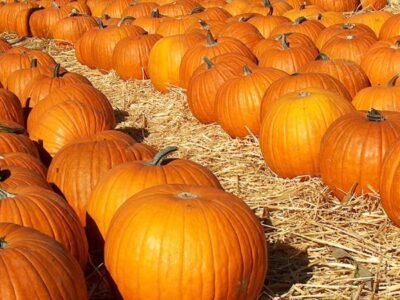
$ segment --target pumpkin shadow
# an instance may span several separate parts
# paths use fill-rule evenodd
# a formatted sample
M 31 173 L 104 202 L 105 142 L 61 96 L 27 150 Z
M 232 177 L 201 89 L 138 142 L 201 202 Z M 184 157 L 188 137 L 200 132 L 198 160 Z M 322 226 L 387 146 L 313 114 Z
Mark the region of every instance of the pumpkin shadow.
M 150 133 L 147 129 L 143 128 L 127 127 L 122 127 L 117 129 L 133 137 L 136 141 L 141 142 L 143 142 L 145 138 L 147 138 L 150 134 Z
M 129 113 L 126 111 L 119 109 L 114 109 L 114 113 L 115 117 L 117 123 L 120 123 L 126 121 L 128 116 L 129 116 Z

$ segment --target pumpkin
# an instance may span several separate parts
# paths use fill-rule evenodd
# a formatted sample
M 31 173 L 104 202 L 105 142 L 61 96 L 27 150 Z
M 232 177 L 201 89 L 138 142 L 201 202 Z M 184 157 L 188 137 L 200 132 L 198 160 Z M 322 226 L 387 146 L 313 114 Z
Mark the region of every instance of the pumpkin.
M 226 26 L 226 23 L 222 21 L 208 20 L 207 21 L 207 22 L 203 20 L 199 20 L 196 24 L 194 24 L 188 28 L 185 32 L 185 34 L 191 34 L 196 33 L 201 34 L 207 36 L 207 32 L 210 31 L 212 35 L 213 36 L 217 36 L 222 29 Z
M 88 214 L 94 221 L 104 240 L 107 234 L 111 220 L 118 208 L 122 206 L 125 201 L 137 193 L 147 188 L 158 185 L 165 184 L 182 184 L 206 186 L 222 189 L 217 179 L 208 169 L 189 160 L 178 159 L 166 160 L 168 155 L 177 150 L 177 147 L 169 147 L 159 152 L 151 161 L 136 161 L 124 163 L 115 167 L 107 172 L 95 187 L 91 195 L 87 208 Z M 129 181 L 129 185 L 125 184 Z
M 380 198 L 382 206 L 385 211 L 387 215 L 396 226 L 400 226 L 400 221 L 399 192 L 399 185 L 397 184 L 399 179 L 399 167 L 400 157 L 399 152 L 400 146 L 399 148 L 400 143 L 396 142 L 387 152 L 384 158 L 380 178 Z
M 93 17 L 98 18 L 104 16 L 104 14 L 102 13 L 110 1 L 108 0 L 91 0 L 93 1 L 88 0 L 87 3 L 91 11 Z
M 327 55 L 321 53 L 316 60 L 300 68 L 300 72 L 310 73 L 322 73 L 330 75 L 335 78 L 342 82 L 347 89 L 351 97 L 353 97 L 360 90 L 371 85 L 367 76 L 360 66 L 353 62 L 339 59 L 334 60 L 330 59 Z
M 112 60 L 113 52 L 117 43 L 123 39 L 123 38 L 145 34 L 145 31 L 141 27 L 131 24 L 127 24 L 128 21 L 134 19 L 131 17 L 125 17 L 115 26 L 110 26 L 103 28 L 96 32 L 93 43 L 92 47 L 93 53 L 92 51 L 93 60 L 95 67 L 99 69 L 104 71 L 108 71 L 112 69 Z
M 157 27 L 155 33 L 156 33 L 164 37 L 166 37 L 176 35 L 181 35 L 185 33 L 190 27 L 198 23 L 198 18 L 194 16 L 188 15 L 190 16 L 182 16 L 174 18 L 161 18 L 160 22 Z
M 25 130 L 22 126 L 18 124 L 14 124 L 14 126 L 10 126 L 6 121 L 0 121 L 0 153 L 3 154 L 17 152 L 21 152 L 30 154 L 38 158 L 39 154 L 38 150 L 33 142 L 24 134 Z
M 133 24 L 138 26 L 142 28 L 149 34 L 155 34 L 159 25 L 164 17 L 159 14 L 159 10 L 157 8 L 153 10 L 149 16 L 145 16 L 136 18 L 132 23 Z
M 248 1 L 246 0 L 228 0 L 226 4 L 223 7 L 225 10 L 229 12 L 232 16 L 236 16 L 241 14 L 245 12 L 248 6 Z
M 39 102 L 37 103 L 28 116 L 27 125 L 28 132 L 31 132 L 32 128 L 38 123 L 39 123 L 43 115 L 53 106 L 66 101 L 77 101 L 92 107 L 97 111 L 104 114 L 111 127 L 115 127 L 116 122 L 113 109 L 110 103 L 105 95 L 91 85 L 80 83 L 68 83 L 53 91 Z
M 208 30 L 206 39 L 196 44 L 192 47 L 187 50 L 182 58 L 179 71 L 180 79 L 180 86 L 186 89 L 193 74 L 196 69 L 202 62 L 204 57 L 212 58 L 218 55 L 228 53 L 236 53 L 241 55 L 247 57 L 254 62 L 258 61 L 253 54 L 245 44 L 234 38 L 230 37 L 222 37 L 216 40 L 212 35 Z
M 281 40 L 281 47 L 279 48 L 266 49 L 261 55 L 259 59 L 259 65 L 263 67 L 270 67 L 278 69 L 287 72 L 288 74 L 292 74 L 299 71 L 301 67 L 306 65 L 314 60 L 319 53 L 314 49 L 303 46 L 291 46 L 288 42 L 287 44 L 286 35 L 282 35 Z
M 202 6 L 198 7 L 197 7 L 190 13 L 193 15 L 198 18 L 202 20 L 210 21 L 210 20 L 214 21 L 218 21 L 225 22 L 228 18 L 232 17 L 232 15 L 224 9 L 220 7 L 212 7 L 206 8 Z
M 5 223 L 12 223 L 35 229 L 44 234 L 51 237 L 60 243 L 71 255 L 75 257 L 80 264 L 81 268 L 85 270 L 88 257 L 88 245 L 84 230 L 77 216 L 70 206 L 66 203 L 62 197 L 52 191 L 38 187 L 32 186 L 26 187 L 19 187 L 9 190 L 0 189 L 0 222 Z
M 9 299 L 23 299 L 27 297 L 39 299 L 88 299 L 85 281 L 84 274 L 77 261 L 58 243 L 53 239 L 33 229 L 10 223 L 0 223 L 0 266 L 3 270 L 7 270 L 7 275 L 5 279 L 0 281 L 0 289 L 4 298 Z M 20 275 L 21 270 L 24 270 L 25 277 Z
M 47 169 L 39 159 L 30 154 L 21 152 L 12 152 L 10 153 L 0 154 L 0 170 L 9 167 L 19 167 L 27 169 L 46 180 L 47 174 Z
M 351 61 L 359 65 L 365 55 L 365 54 L 376 41 L 377 38 L 366 35 L 350 35 L 344 36 L 340 35 L 336 35 L 336 36 L 327 41 L 321 49 L 321 52 L 325 54 L 334 59 L 341 59 Z
M 355 110 L 348 100 L 335 93 L 318 88 L 306 88 L 285 95 L 273 102 L 266 108 L 260 131 L 260 146 L 265 161 L 270 169 L 280 177 L 289 178 L 300 176 L 318 176 L 320 171 L 319 152 L 320 154 L 320 144 L 323 137 L 328 128 L 335 120 L 344 115 Z
M 106 238 L 105 249 L 105 264 L 125 300 L 141 298 L 146 299 L 257 299 L 264 282 L 267 264 L 267 257 L 264 232 L 257 219 L 246 204 L 235 196 L 219 189 L 186 185 L 159 185 L 145 190 L 131 197 L 115 214 Z M 165 277 L 166 272 L 171 275 Z
M 101 13 L 101 15 L 107 15 L 113 18 L 121 18 L 122 16 L 123 11 L 129 6 L 129 0 L 115 0 L 113 1 L 108 1 Z
M 341 24 L 345 22 L 346 20 L 342 13 L 327 11 L 328 12 L 323 12 L 318 14 L 318 15 L 308 17 L 311 19 L 315 19 L 326 27 L 333 26 L 331 25 Z M 353 22 L 356 23 L 358 22 Z
M 301 17 L 304 17 L 308 18 L 312 16 L 317 15 L 325 11 L 320 7 L 316 5 L 310 5 L 304 4 L 307 2 L 304 2 L 301 6 L 297 7 L 294 8 L 286 12 L 283 16 L 289 18 L 292 22 Z
M 189 35 L 178 35 L 165 37 L 156 42 L 150 51 L 148 63 L 148 68 L 149 76 L 155 88 L 164 93 L 168 91 L 169 86 L 179 86 L 180 80 L 180 65 L 185 52 L 203 39 L 203 36 L 199 34 L 191 34 Z
M 26 1 L 20 2 L 16 1 L 0 7 L 0 32 L 6 32 L 15 33 L 21 37 L 26 37 L 30 35 L 29 20 L 32 13 L 38 9 L 37 4 Z
M 75 50 L 75 54 L 76 58 L 80 63 L 85 65 L 92 69 L 96 68 L 95 67 L 95 62 L 92 53 L 93 53 L 92 49 L 93 47 L 94 39 L 97 33 L 102 25 L 99 25 L 99 27 L 95 27 L 91 28 L 82 35 L 77 41 L 74 46 Z M 102 22 L 101 20 L 98 22 Z
M 395 86 L 397 80 L 400 74 L 397 74 L 388 82 L 386 86 L 378 86 L 368 87 L 361 90 L 355 95 L 352 101 L 357 110 L 367 110 L 373 107 L 378 110 L 391 111 L 396 111 L 400 112 L 400 86 Z
M 23 92 L 28 84 L 29 84 L 31 80 L 35 79 L 37 76 L 42 75 L 50 76 L 53 74 L 54 66 L 38 66 L 36 57 L 31 60 L 31 66 L 28 68 L 17 70 L 9 75 L 6 81 L 5 87 L 16 95 L 18 99 L 21 99 Z
M 256 16 L 248 20 L 248 24 L 249 23 L 255 26 L 264 38 L 268 38 L 271 34 L 272 31 L 279 26 L 289 23 L 291 21 L 287 18 L 282 16 L 276 16 L 269 15 L 265 16 Z
M 1 54 L 8 50 L 12 48 L 12 46 L 5 40 L 0 38 L 0 54 Z
M 321 170 L 321 177 L 324 182 L 340 200 L 348 199 L 354 194 L 358 196 L 372 192 L 379 192 L 380 179 L 380 175 L 383 159 L 386 153 L 391 146 L 399 140 L 400 132 L 400 112 L 380 112 L 374 109 L 367 111 L 359 111 L 348 114 L 338 119 L 328 130 L 325 135 L 321 144 L 320 166 Z
M 138 153 L 129 149 L 137 142 L 129 135 L 113 130 L 110 131 L 104 131 L 76 141 L 64 147 L 53 159 L 49 167 L 47 176 L 48 182 L 53 183 L 62 193 L 78 215 L 81 221 L 82 225 L 86 225 L 86 206 L 93 189 L 105 172 L 113 167 L 126 161 L 151 159 L 154 153 L 150 148 L 142 148 Z
M 83 15 L 91 15 L 90 7 L 85 3 L 84 2 L 72 1 L 67 3 L 64 6 L 70 9 L 70 14 L 76 12 L 76 11 Z
M 39 66 L 44 66 L 55 65 L 56 63 L 52 57 L 48 54 L 44 52 L 37 50 L 29 50 L 25 48 L 13 48 L 8 51 L 4 54 L 0 56 L 0 82 L 4 87 L 10 74 L 18 70 L 28 68 L 30 67 L 34 58 L 36 59 Z
M 196 2 L 203 7 L 207 8 L 218 7 L 223 7 L 226 3 L 226 1 L 224 0 L 201 0 Z
M 339 81 L 329 75 L 320 73 L 295 73 L 288 77 L 284 77 L 275 81 L 269 86 L 264 95 L 262 100 L 260 112 L 260 119 L 263 120 L 269 106 L 271 105 L 285 95 L 300 90 L 310 88 L 318 88 L 338 94 L 349 101 L 352 99 L 344 85 Z
M 268 14 L 280 16 L 284 15 L 287 11 L 291 10 L 293 7 L 285 1 L 279 0 L 271 1 L 273 0 L 263 0 L 262 3 L 258 2 L 251 3 L 245 10 L 246 12 L 253 13 L 257 13 L 263 15 L 270 15 Z
M 273 48 L 276 49 L 282 49 L 282 41 L 285 37 L 286 43 L 290 45 L 290 47 L 300 47 L 298 46 L 305 47 L 311 49 L 316 53 L 318 53 L 318 50 L 313 43 L 310 38 L 303 34 L 299 33 L 286 33 L 282 34 L 279 34 L 260 41 L 254 46 L 252 50 L 258 59 L 260 59 L 263 53 Z
M 69 17 L 61 19 L 55 24 L 50 28 L 52 38 L 54 39 L 73 44 L 75 44 L 80 37 L 87 31 L 91 28 L 97 26 L 96 19 L 91 16 L 82 14 L 76 10 L 73 10 L 69 15 Z
M 394 43 L 392 43 L 386 47 L 379 47 L 370 49 L 364 56 L 361 62 L 361 67 L 364 71 L 368 77 L 372 85 L 383 85 L 394 76 L 400 72 L 400 39 Z
M 305 34 L 307 36 L 315 43 L 318 37 L 321 32 L 325 27 L 324 25 L 315 20 L 311 20 L 304 17 L 300 17 L 293 22 L 289 24 L 283 24 L 280 26 L 275 28 L 271 33 L 271 35 L 275 35 L 292 32 Z
M 349 17 L 348 21 L 351 23 L 356 23 L 363 24 L 367 26 L 373 30 L 376 36 L 379 36 L 379 34 L 383 25 L 393 14 L 387 11 L 369 11 L 368 13 L 360 14 L 355 14 Z
M 379 39 L 382 40 L 386 40 L 392 37 L 394 37 L 400 35 L 400 15 L 395 14 L 397 15 L 393 15 L 389 18 L 382 24 L 381 29 L 379 33 Z
M 50 186 L 42 176 L 38 176 L 37 173 L 25 168 L 17 166 L 8 166 L 0 170 L 0 189 L 11 190 L 20 187 L 33 186 L 40 187 L 44 189 L 51 190 Z
M 71 8 L 66 7 L 62 7 L 58 4 L 56 2 L 52 2 L 52 6 L 50 7 L 33 12 L 29 19 L 29 27 L 33 36 L 40 38 L 52 38 L 51 29 L 56 23 L 62 19 L 67 17 L 71 10 Z
M 388 1 L 386 0 L 361 0 L 361 5 L 363 9 L 370 9 L 379 10 L 383 9 L 386 5 Z
M 346 12 L 355 11 L 357 8 L 359 4 L 359 0 L 337 0 L 333 1 L 321 0 L 309 0 L 310 3 L 316 5 L 320 6 L 322 8 L 327 11 Z
M 131 16 L 135 18 L 136 19 L 142 17 L 146 17 L 150 15 L 153 11 L 159 7 L 158 3 L 152 2 L 144 2 L 134 1 L 129 3 L 128 7 L 127 7 L 123 10 L 121 18 L 122 17 Z
M 148 59 L 150 51 L 156 42 L 162 38 L 160 35 L 154 34 L 145 34 L 147 35 L 142 35 L 124 38 L 115 46 L 112 59 L 113 63 L 112 65 L 119 77 L 125 80 L 140 79 L 148 79 Z
M 177 17 L 181 16 L 188 15 L 197 7 L 196 3 L 190 0 L 178 0 L 159 6 L 159 10 L 160 14 L 170 17 Z
M 23 126 L 25 123 L 21 104 L 16 96 L 11 92 L 5 89 L 1 88 L 0 89 L 0 120 L 10 120 L 15 122 Z
M 189 107 L 192 113 L 200 122 L 205 124 L 212 123 L 217 121 L 217 116 L 215 107 L 216 103 L 216 94 L 224 83 L 229 79 L 237 76 L 243 72 L 243 66 L 246 65 L 253 69 L 257 65 L 247 57 L 232 53 L 219 55 L 210 60 L 206 55 L 203 60 L 203 64 L 198 67 L 194 72 L 189 82 L 187 92 L 187 99 Z
M 352 36 L 367 35 L 376 40 L 376 36 L 373 30 L 366 25 L 363 24 L 345 23 L 340 24 L 332 25 L 322 30 L 315 44 L 319 50 L 329 41 L 338 35 L 344 37 L 348 36 Z
M 222 85 L 216 95 L 216 109 L 218 122 L 222 127 L 230 136 L 243 138 L 252 133 L 258 136 L 260 127 L 260 108 L 262 98 L 267 88 L 275 81 L 286 76 L 286 72 L 271 68 L 257 68 L 252 70 L 246 66 L 244 66 L 242 75 L 228 80 Z

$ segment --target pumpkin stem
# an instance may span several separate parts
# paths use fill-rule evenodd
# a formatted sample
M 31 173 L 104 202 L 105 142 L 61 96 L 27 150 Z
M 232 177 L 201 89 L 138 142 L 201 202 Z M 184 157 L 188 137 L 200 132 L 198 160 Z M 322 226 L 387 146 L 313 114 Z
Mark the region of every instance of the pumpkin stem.
M 311 96 L 311 93 L 307 91 L 300 91 L 298 94 L 299 97 L 307 97 Z
M 202 12 L 206 10 L 203 6 L 198 6 L 194 8 L 191 12 L 191 14 L 201 13 Z
M 195 194 L 188 192 L 181 192 L 177 194 L 177 197 L 182 200 L 184 200 L 195 199 L 199 197 Z
M 0 189 L 0 199 L 13 198 L 17 195 L 16 194 L 10 193 L 3 189 Z
M 316 60 L 322 60 L 326 61 L 330 60 L 329 56 L 323 53 L 320 53 L 316 58 Z
M 271 9 L 272 5 L 270 1 L 271 0 L 263 0 L 263 3 L 264 7 Z
M 269 10 L 267 15 L 270 16 L 272 16 L 274 11 L 274 9 L 271 5 L 271 7 L 269 7 Z
M 211 46 L 209 47 L 217 45 L 217 43 L 216 38 L 215 40 L 210 30 L 207 30 L 207 38 L 206 36 L 208 46 Z
M 78 9 L 74 8 L 73 8 L 69 14 L 70 17 L 77 16 L 78 16 L 82 15 L 80 11 Z
M 281 40 L 281 44 L 283 49 L 286 50 L 290 48 L 288 42 L 287 43 L 287 39 L 286 35 L 282 35 Z
M 156 18 L 160 18 L 161 16 L 158 8 L 154 8 L 156 9 L 153 9 L 151 13 L 151 17 Z
M 51 5 L 52 8 L 60 9 L 61 7 L 57 2 L 53 1 Z
M 14 133 L 19 134 L 24 133 L 25 129 L 21 127 L 13 128 L 0 124 L 0 133 Z
M 342 29 L 347 30 L 353 29 L 355 26 L 355 24 L 351 23 L 346 23 L 342 25 Z
M 120 26 L 126 25 L 124 24 L 128 21 L 134 21 L 135 19 L 135 18 L 131 16 L 127 16 L 123 18 L 117 23 L 117 27 L 122 27 Z
M 97 22 L 98 26 L 100 29 L 104 29 L 105 28 L 104 24 L 102 20 L 103 17 L 99 17 L 98 19 L 97 17 Z M 107 16 L 106 14 L 105 16 Z
M 207 65 L 207 69 L 210 69 L 214 67 L 214 65 L 212 61 L 206 56 L 204 56 L 203 60 L 206 65 Z
M 398 48 L 396 49 L 400 48 L 400 39 L 396 41 L 394 46 L 396 47 L 394 48 Z
M 53 75 L 54 78 L 56 78 L 60 77 L 60 69 L 61 65 L 60 64 L 56 64 L 54 68 Z
M 250 68 L 246 65 L 244 65 L 243 68 L 243 72 L 244 76 L 248 76 L 248 75 L 252 74 L 252 72 Z
M 307 2 L 302 2 L 304 3 L 300 5 L 299 9 L 300 11 L 305 9 L 307 4 L 305 3 Z
M 318 21 L 322 20 L 323 16 L 322 13 L 319 13 L 316 18 Z
M 346 40 L 353 40 L 355 37 L 352 35 L 347 35 L 346 38 Z
M 296 25 L 297 25 L 302 23 L 306 21 L 307 19 L 306 17 L 302 16 L 298 18 L 292 23 Z
M 368 111 L 367 116 L 368 121 L 373 121 L 377 122 L 384 121 L 385 119 L 383 115 L 377 110 L 373 108 L 372 108 Z
M 398 78 L 400 77 L 400 73 L 398 73 L 389 80 L 387 86 L 390 87 L 394 87 Z
M 7 247 L 8 243 L 6 241 L 4 236 L 2 237 L 0 237 L 0 250 L 3 249 L 5 249 Z
M 140 4 L 141 3 L 137 1 L 133 1 L 128 4 L 130 6 L 136 6 Z
M 172 153 L 177 151 L 179 149 L 175 146 L 170 146 L 158 152 L 155 156 L 152 161 L 147 164 L 153 166 L 161 166 L 167 156 Z
M 31 68 L 36 68 L 38 63 L 37 58 L 33 58 L 31 61 Z
M 293 33 L 284 33 L 282 34 L 277 35 L 274 39 L 274 41 L 281 41 L 284 35 L 286 37 L 292 34 Z
M 208 24 L 203 20 L 200 19 L 199 22 L 200 25 L 203 30 L 208 30 L 210 29 Z

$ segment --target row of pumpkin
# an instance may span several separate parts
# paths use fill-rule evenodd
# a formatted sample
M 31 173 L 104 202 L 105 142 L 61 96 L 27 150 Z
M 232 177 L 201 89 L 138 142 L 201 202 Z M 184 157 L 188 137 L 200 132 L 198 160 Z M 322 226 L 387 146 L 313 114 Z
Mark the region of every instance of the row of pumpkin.
M 3 40 L 0 58 L 1 79 L 0 101 L 0 264 L 7 274 L 0 282 L 1 296 L 8 299 L 84 299 L 88 297 L 84 274 L 88 260 L 88 247 L 94 253 L 105 251 L 105 264 L 124 299 L 149 299 L 178 297 L 191 300 L 199 295 L 206 298 L 256 299 L 264 283 L 267 265 L 265 236 L 262 227 L 253 213 L 242 200 L 224 191 L 215 176 L 206 168 L 188 160 L 166 158 L 178 148 L 170 146 L 157 154 L 152 147 L 137 142 L 129 135 L 114 129 L 115 119 L 112 108 L 106 97 L 83 76 L 64 70 L 46 53 L 21 47 L 12 48 Z M 102 257 L 91 257 L 98 261 Z

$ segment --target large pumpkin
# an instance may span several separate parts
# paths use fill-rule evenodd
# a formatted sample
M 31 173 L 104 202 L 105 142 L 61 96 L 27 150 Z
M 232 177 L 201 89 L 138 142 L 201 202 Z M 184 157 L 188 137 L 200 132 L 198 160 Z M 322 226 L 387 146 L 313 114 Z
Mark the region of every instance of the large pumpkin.
M 267 257 L 264 232 L 257 219 L 245 203 L 235 196 L 214 188 L 183 185 L 160 185 L 145 190 L 130 198 L 115 214 L 106 238 L 105 253 L 105 264 L 124 299 L 202 299 L 257 299 L 263 285 L 267 266 Z
M 25 123 L 21 104 L 16 96 L 11 92 L 5 89 L 1 88 L 0 89 L 0 120 L 8 120 L 13 121 L 23 126 Z
M 360 14 L 355 14 L 349 17 L 349 22 L 363 24 L 367 26 L 373 30 L 376 36 L 379 36 L 381 29 L 383 25 L 393 14 L 387 11 L 380 10 L 378 11 L 369 11 L 368 13 Z
M 128 135 L 118 131 L 111 130 L 101 132 L 90 137 L 78 140 L 64 147 L 53 159 L 49 167 L 47 178 L 49 182 L 54 184 L 63 194 L 69 203 L 77 213 L 83 225 L 86 223 L 86 206 L 93 189 L 102 176 L 111 168 L 126 161 L 151 159 L 154 153 L 152 149 L 144 148 L 139 151 L 135 151 L 130 147 L 135 147 L 136 141 Z
M 372 108 L 370 111 L 359 111 L 348 114 L 338 119 L 335 123 L 330 126 L 323 139 L 321 145 L 320 166 L 322 179 L 339 199 L 343 199 L 354 194 L 359 195 L 366 194 L 373 191 L 379 193 L 380 175 L 383 159 L 388 150 L 400 137 L 400 112 L 379 112 Z
M 346 12 L 355 11 L 359 4 L 359 0 L 336 0 L 332 1 L 328 0 L 309 0 L 310 3 L 313 4 L 317 5 L 324 9 L 324 10 L 329 11 Z
M 12 152 L 10 153 L 0 154 L 0 170 L 11 166 L 20 167 L 27 169 L 46 180 L 47 174 L 47 169 L 44 165 L 38 158 L 31 155 L 27 153 L 19 152 Z
M 52 191 L 38 187 L 31 186 L 29 187 L 18 187 L 6 190 L 0 188 L 0 222 L 12 223 L 35 229 L 53 238 L 57 241 L 73 256 L 78 260 L 83 270 L 85 270 L 88 257 L 88 246 L 84 230 L 80 223 L 77 215 L 61 196 Z
M 129 162 L 119 165 L 108 171 L 95 187 L 91 195 L 87 208 L 88 214 L 94 221 L 103 238 L 105 238 L 112 218 L 117 210 L 130 197 L 143 190 L 150 187 L 162 184 L 184 184 L 222 188 L 217 179 L 208 169 L 196 163 L 189 160 L 178 159 L 166 160 L 167 155 L 177 150 L 177 147 L 169 147 L 159 152 L 152 161 L 137 161 Z M 128 186 L 125 182 L 129 182 Z
M 0 189 L 4 189 L 6 190 L 13 189 L 24 186 L 33 186 L 40 187 L 44 189 L 51 190 L 51 186 L 49 184 L 46 179 L 34 172 L 29 169 L 18 166 L 8 166 L 0 169 Z
M 243 138 L 252 133 L 258 136 L 260 128 L 260 110 L 262 98 L 267 88 L 275 81 L 286 76 L 288 73 L 272 68 L 255 68 L 252 70 L 245 65 L 241 76 L 235 77 L 226 81 L 220 88 L 216 96 L 216 104 L 217 118 L 218 122 L 222 127 L 230 136 Z
M 396 14 L 387 19 L 383 24 L 379 33 L 379 38 L 382 40 L 386 40 L 396 36 L 400 35 L 400 15 Z
M 256 16 L 247 21 L 251 24 L 253 25 L 257 28 L 264 38 L 268 38 L 271 34 L 271 33 L 274 29 L 282 24 L 289 23 L 291 22 L 288 18 L 281 16 L 276 16 L 268 15 L 266 16 Z
M 4 299 L 35 299 L 84 300 L 88 298 L 85 281 L 84 274 L 78 263 L 61 245 L 51 238 L 33 229 L 10 223 L 0 223 L 0 268 L 4 271 L 6 275 L 0 282 L 0 286 L 1 294 Z M 21 271 L 23 271 L 24 276 L 21 276 Z
M 71 10 L 72 9 L 65 6 L 61 6 L 54 1 L 51 6 L 44 9 L 40 10 L 34 12 L 29 19 L 29 27 L 34 37 L 43 38 L 52 38 L 51 32 L 51 28 L 59 21 L 64 18 L 68 17 Z
M 39 157 L 39 153 L 37 148 L 35 144 L 31 141 L 25 133 L 25 129 L 21 125 L 15 124 L 6 124 L 10 122 L 0 121 L 0 152 L 1 154 L 17 152 L 21 152 L 30 154 L 36 157 Z
M 320 144 L 322 139 L 330 124 L 340 117 L 355 110 L 348 100 L 337 94 L 322 89 L 314 88 L 305 88 L 281 97 L 266 108 L 261 127 L 260 138 L 260 145 L 263 156 L 267 164 L 278 176 L 290 178 L 309 175 L 314 176 L 319 175 L 319 160 Z

